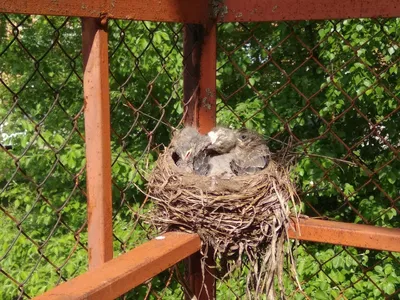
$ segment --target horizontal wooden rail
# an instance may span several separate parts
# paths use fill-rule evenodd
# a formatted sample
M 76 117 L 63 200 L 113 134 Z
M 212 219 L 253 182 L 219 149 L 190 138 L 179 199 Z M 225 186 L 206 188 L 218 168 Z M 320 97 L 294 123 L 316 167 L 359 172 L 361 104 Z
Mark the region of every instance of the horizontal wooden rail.
M 26 0 L 22 1 L 2 0 L 0 4 L 0 12 L 9 13 L 87 17 L 103 17 L 121 19 L 192 23 L 206 23 L 210 15 L 209 0 L 137 0 L 133 1 L 121 0 L 71 0 L 65 1 L 43 0 Z M 236 22 L 292 20 L 334 19 L 353 18 L 400 17 L 400 5 L 398 0 L 343 0 L 339 1 L 327 0 L 225 0 L 221 10 L 220 21 L 227 22 Z
M 81 275 L 47 292 L 41 296 L 34 298 L 36 300 L 63 299 L 113 299 L 146 281 L 164 270 L 196 252 L 200 249 L 200 239 L 197 234 L 175 233 L 167 233 L 128 252 L 106 263 L 97 269 Z M 347 223 L 310 219 L 300 221 L 300 231 L 290 231 L 290 237 L 302 240 L 381 250 L 400 252 L 400 229 L 394 229 Z
M 175 233 L 168 233 L 141 245 L 130 251 L 106 263 L 94 270 L 85 273 L 71 280 L 56 287 L 40 296 L 34 298 L 35 300 L 74 299 L 113 299 L 125 293 L 168 268 L 172 266 L 200 249 L 200 239 L 197 234 Z
M 370 249 L 389 251 L 400 252 L 400 229 L 394 228 L 386 228 L 369 225 L 339 222 L 315 219 L 307 219 L 305 220 L 300 220 L 299 225 L 300 229 L 295 232 L 292 229 L 289 233 L 289 236 L 294 239 L 347 246 Z

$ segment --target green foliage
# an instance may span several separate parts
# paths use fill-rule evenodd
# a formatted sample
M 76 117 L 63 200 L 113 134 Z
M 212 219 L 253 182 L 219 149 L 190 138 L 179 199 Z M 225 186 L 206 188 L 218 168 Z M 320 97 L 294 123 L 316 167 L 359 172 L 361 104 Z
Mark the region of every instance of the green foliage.
M 345 248 L 338 246 L 331 246 L 314 244 L 300 246 L 297 250 L 297 269 L 300 281 L 304 282 L 303 287 L 304 293 L 313 299 L 337 299 L 341 297 L 348 299 L 384 299 L 385 292 L 388 296 L 395 292 L 394 288 L 400 283 L 399 270 L 392 266 L 399 259 L 399 254 L 388 255 L 388 253 L 371 251 L 362 251 L 352 248 Z M 291 293 L 292 299 L 306 299 L 302 293 L 295 289 L 291 280 L 287 277 L 286 286 Z M 383 263 L 367 271 L 371 264 L 383 259 Z
M 219 48 L 217 64 L 218 122 L 238 128 L 244 125 L 257 131 L 269 138 L 271 150 L 278 150 L 291 134 L 304 143 L 296 151 L 310 153 L 300 159 L 293 172 L 301 192 L 303 213 L 313 216 L 320 215 L 347 222 L 372 224 L 387 227 L 399 227 L 400 219 L 397 200 L 400 187 L 400 166 L 397 154 L 393 151 L 400 143 L 399 101 L 400 83 L 398 75 L 399 43 L 399 19 L 381 20 L 354 20 L 291 23 L 223 24 L 218 29 Z M 2 209 L 0 243 L 0 299 L 13 299 L 21 294 L 34 296 L 85 271 L 87 267 L 86 196 L 85 149 L 84 140 L 81 39 L 80 21 L 76 18 L 53 18 L 8 15 L 0 17 L 0 123 L 1 143 L 13 145 L 12 156 L 0 150 L 0 205 Z M 145 22 L 110 21 L 109 38 L 112 149 L 114 252 L 115 256 L 147 240 L 151 229 L 137 217 L 152 208 L 141 191 L 160 150 L 170 139 L 171 126 L 177 126 L 182 116 L 182 25 Z M 297 290 L 292 279 L 286 273 L 285 284 L 291 299 L 333 299 L 380 299 L 396 293 L 400 287 L 400 259 L 397 254 L 315 244 L 303 244 L 297 249 L 298 272 L 304 291 Z M 246 292 L 245 270 L 241 270 L 228 282 L 218 283 L 218 296 L 222 299 L 231 299 Z M 151 281 L 152 289 L 163 295 L 163 299 L 182 299 L 182 292 L 175 279 L 164 289 L 171 273 L 164 272 Z M 128 298 L 142 299 L 149 290 L 146 285 L 129 292 Z M 356 165 L 343 164 L 326 157 L 356 161 Z M 5 274 L 24 284 L 22 291 Z
M 302 22 L 296 25 L 286 23 L 272 24 L 224 24 L 219 27 L 219 43 L 222 49 L 218 57 L 217 85 L 222 98 L 218 103 L 218 121 L 236 127 L 246 126 L 256 130 L 270 139 L 270 147 L 277 151 L 288 138 L 288 129 L 302 144 L 297 148 L 301 154 L 306 150 L 310 155 L 303 155 L 293 171 L 302 194 L 303 212 L 310 216 L 324 216 L 341 221 L 372 224 L 387 227 L 400 227 L 399 205 L 394 202 L 398 197 L 399 159 L 394 149 L 400 144 L 398 101 L 400 86 L 397 74 L 399 52 L 397 47 L 399 19 L 373 21 L 364 19 L 335 22 Z M 285 282 L 292 299 L 303 299 L 305 294 L 312 299 L 336 299 L 342 297 L 349 299 L 380 299 L 393 294 L 399 289 L 399 263 L 397 257 L 382 261 L 388 254 L 329 246 L 325 245 L 305 245 L 297 252 L 299 277 L 304 289 L 304 294 L 295 289 L 292 277 Z M 354 165 L 341 163 L 330 158 L 354 161 Z M 389 276 L 380 271 L 386 267 L 395 272 Z M 369 270 L 375 263 L 381 267 Z

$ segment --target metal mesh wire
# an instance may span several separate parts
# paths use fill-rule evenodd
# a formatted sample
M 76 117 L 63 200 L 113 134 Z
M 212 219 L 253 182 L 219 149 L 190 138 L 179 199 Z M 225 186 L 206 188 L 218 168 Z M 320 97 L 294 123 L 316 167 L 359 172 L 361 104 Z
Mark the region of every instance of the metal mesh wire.
M 218 28 L 217 121 L 237 128 L 245 125 L 258 131 L 268 138 L 271 149 L 275 151 L 290 142 L 301 155 L 294 172 L 303 202 L 302 212 L 312 217 L 399 228 L 399 132 L 400 85 L 397 74 L 400 57 L 400 19 L 363 19 L 316 22 L 224 24 Z M 80 20 L 72 18 L 2 15 L 0 19 L 0 128 L 1 132 L 0 167 L 0 219 L 2 230 L 0 237 L 0 298 L 31 297 L 86 270 L 87 258 L 85 154 L 84 148 L 81 34 Z M 114 257 L 146 241 L 152 231 L 140 217 L 152 206 L 144 194 L 146 178 L 164 145 L 169 143 L 171 131 L 182 124 L 184 108 L 181 102 L 183 95 L 183 25 L 175 24 L 111 20 L 109 24 L 109 40 L 113 200 Z M 397 298 L 400 291 L 399 254 L 312 243 L 301 243 L 297 250 L 299 279 L 304 291 L 297 290 L 288 271 L 285 282 L 289 299 L 366 299 Z M 124 298 L 141 299 L 179 299 L 184 295 L 176 279 L 181 273 L 172 268 L 127 294 Z M 245 291 L 245 276 L 240 272 L 231 281 L 217 283 L 218 295 L 221 299 L 242 298 Z
M 397 220 L 394 216 L 400 212 L 397 203 L 399 197 L 397 188 L 399 135 L 397 130 L 399 113 L 399 89 L 396 75 L 399 61 L 399 19 L 387 20 L 356 20 L 313 22 L 239 25 L 227 24 L 220 27 L 221 36 L 229 35 L 232 40 L 219 40 L 219 111 L 218 118 L 220 122 L 233 122 L 255 128 L 270 137 L 272 148 L 277 141 L 283 143 L 290 136 L 300 152 L 305 154 L 297 169 L 301 181 L 302 195 L 308 215 L 333 218 L 352 222 L 381 225 L 386 221 L 393 226 Z M 372 201 L 381 201 L 379 211 L 372 205 Z M 237 43 L 234 31 L 243 40 Z M 362 201 L 367 195 L 373 198 Z M 342 159 L 350 162 L 340 164 Z
M 146 180 L 158 155 L 165 145 L 169 144 L 172 130 L 182 123 L 183 111 L 182 99 L 183 95 L 183 64 L 182 31 L 183 25 L 177 24 L 123 21 L 110 21 L 109 28 L 110 87 L 111 99 L 113 202 L 114 249 L 119 253 L 124 252 L 146 241 L 154 231 L 144 223 L 142 217 L 151 206 L 144 193 Z M 161 299 L 180 299 L 182 293 L 174 277 L 174 269 L 162 273 L 146 284 L 135 289 L 121 298 L 132 299 L 156 298 Z
M 88 235 L 84 230 L 86 221 L 85 172 L 83 125 L 81 37 L 79 18 L 56 18 L 37 16 L 0 15 L 0 129 L 1 133 L 0 166 L 0 225 L 2 229 L 0 236 L 0 299 L 12 299 L 39 294 L 63 280 L 74 277 L 86 270 L 87 260 L 86 240 Z
M 232 124 L 236 127 L 246 126 L 254 129 L 265 135 L 271 148 L 275 151 L 290 144 L 293 151 L 301 154 L 293 174 L 299 186 L 303 214 L 313 217 L 388 227 L 399 227 L 399 133 L 400 88 L 398 79 L 400 31 L 400 19 L 339 20 L 341 21 L 224 24 L 219 26 L 217 87 L 218 91 L 217 118 L 219 123 Z M 287 280 L 289 298 L 300 299 L 376 299 L 398 297 L 400 291 L 399 278 L 399 255 L 395 253 L 379 252 L 321 244 L 301 243 L 297 251 L 299 279 L 304 288 L 302 292 L 294 288 L 292 279 Z

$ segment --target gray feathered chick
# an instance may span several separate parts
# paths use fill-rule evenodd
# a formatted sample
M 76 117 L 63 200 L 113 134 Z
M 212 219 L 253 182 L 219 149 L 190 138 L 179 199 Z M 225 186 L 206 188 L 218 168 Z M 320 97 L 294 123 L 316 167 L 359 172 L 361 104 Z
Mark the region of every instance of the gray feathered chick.
M 270 160 L 270 152 L 267 146 L 265 141 L 262 136 L 254 132 L 250 131 L 246 129 L 238 130 L 237 141 L 236 146 L 233 151 L 234 157 L 231 162 L 230 166 L 234 174 L 239 175 L 253 174 L 265 168 L 268 164 Z
M 208 152 L 206 148 L 201 147 L 201 148 L 198 152 L 193 158 L 193 170 L 195 174 L 200 175 L 207 175 L 209 172 L 211 166 L 210 165 L 210 161 L 211 157 L 208 154 Z M 207 140 L 204 141 L 203 144 L 204 145 L 210 142 L 207 136 Z
M 216 127 L 208 133 L 211 143 L 206 150 L 208 161 L 209 168 L 207 173 L 205 175 L 213 177 L 218 177 L 226 179 L 236 175 L 232 171 L 230 165 L 234 157 L 233 151 L 231 150 L 235 148 L 237 140 L 237 135 L 236 131 L 228 128 L 222 127 Z
M 209 136 L 201 135 L 194 127 L 185 127 L 185 128 L 176 133 L 171 143 L 175 153 L 176 157 L 175 161 L 176 165 L 187 172 L 193 172 L 195 161 L 196 165 L 197 172 L 205 172 L 202 170 L 203 166 L 202 162 L 205 158 L 203 153 L 205 148 L 211 143 Z M 204 165 L 207 167 L 207 164 Z
M 220 127 L 216 127 L 208 133 L 211 143 L 206 149 L 214 151 L 220 154 L 228 153 L 236 146 L 237 138 L 237 133 L 233 130 L 228 128 Z
M 214 176 L 219 177 L 224 179 L 228 179 L 236 175 L 237 174 L 234 174 L 231 168 L 231 164 L 235 155 L 232 153 L 226 153 L 220 155 L 214 156 L 209 159 L 209 169 L 206 175 L 212 177 Z

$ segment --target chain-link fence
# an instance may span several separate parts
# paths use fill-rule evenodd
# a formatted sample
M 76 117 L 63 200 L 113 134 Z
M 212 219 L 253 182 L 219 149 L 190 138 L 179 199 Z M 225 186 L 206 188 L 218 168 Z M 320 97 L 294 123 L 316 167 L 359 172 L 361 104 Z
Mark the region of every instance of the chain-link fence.
M 146 180 L 159 153 L 169 143 L 173 129 L 182 126 L 184 107 L 182 103 L 183 93 L 183 25 L 179 24 L 123 21 L 115 20 L 109 23 L 109 45 L 112 142 L 113 207 L 114 247 L 118 253 L 124 252 L 148 240 L 155 233 L 144 221 L 142 216 L 151 208 L 151 203 L 145 195 Z M 177 285 L 174 268 L 161 274 L 146 284 L 137 288 L 124 297 L 128 299 L 142 299 L 146 298 L 173 299 L 183 298 L 181 290 Z
M 1 145 L 0 158 L 1 206 L 0 298 L 7 299 L 37 295 L 62 281 L 76 276 L 87 269 L 87 235 L 85 231 L 86 213 L 86 185 L 83 116 L 83 104 L 81 44 L 80 20 L 76 18 L 57 18 L 38 16 L 0 15 L 0 117 Z
M 219 26 L 217 87 L 219 96 L 217 118 L 220 123 L 250 127 L 265 135 L 272 149 L 277 150 L 291 143 L 291 151 L 299 153 L 300 157 L 293 174 L 298 184 L 303 207 L 301 212 L 312 217 L 356 223 L 398 228 L 400 224 L 399 181 L 400 176 L 399 147 L 400 88 L 398 73 L 400 57 L 400 19 L 357 19 L 340 21 L 225 24 Z M 302 243 L 297 250 L 299 278 L 304 290 L 295 290 L 291 282 L 288 286 L 289 298 L 300 299 L 365 299 L 398 298 L 400 286 L 399 254 L 320 244 Z
M 0 50 L 1 70 L 1 117 L 2 149 L 1 153 L 2 181 L 1 203 L 3 230 L 1 237 L 1 298 L 32 297 L 87 270 L 86 187 L 83 111 L 81 23 L 79 19 L 54 17 L 9 15 L 2 15 L 0 21 L 2 41 Z M 109 47 L 112 141 L 113 207 L 113 223 L 115 256 L 142 243 L 147 240 L 150 230 L 139 217 L 148 209 L 149 203 L 142 192 L 145 188 L 145 180 L 162 146 L 169 143 L 171 131 L 177 126 L 181 126 L 183 113 L 182 96 L 183 68 L 182 25 L 159 23 L 123 21 L 109 21 Z M 135 299 L 167 292 L 162 290 L 170 285 L 171 277 L 161 274 L 158 278 L 131 293 Z M 177 290 L 176 283 L 171 283 L 173 291 Z
M 399 227 L 399 195 L 400 169 L 398 157 L 399 135 L 400 82 L 398 78 L 400 31 L 400 19 L 360 19 L 339 21 L 260 23 L 225 23 L 218 27 L 217 94 L 217 122 L 237 128 L 244 126 L 254 129 L 263 134 L 274 151 L 291 144 L 291 150 L 300 156 L 292 177 L 297 181 L 302 202 L 302 213 L 313 217 L 389 227 Z M 0 19 L 0 75 L 1 185 L 0 200 L 2 232 L 0 236 L 0 298 L 9 299 L 34 296 L 87 270 L 86 187 L 83 111 L 81 22 L 76 18 L 11 15 L 2 15 Z M 147 177 L 158 154 L 169 142 L 173 129 L 181 126 L 186 108 L 182 103 L 184 70 L 183 24 L 109 20 L 109 39 L 114 257 L 146 241 L 153 231 L 141 218 L 151 206 L 144 192 Z M 289 299 L 368 299 L 399 298 L 400 289 L 399 254 L 323 244 L 301 243 L 296 250 L 298 275 L 303 291 L 298 289 L 287 271 L 285 282 Z M 179 266 L 163 273 L 127 294 L 126 299 L 179 299 L 183 297 Z M 217 296 L 223 299 L 244 298 L 246 283 L 243 269 L 228 281 L 217 283 Z

